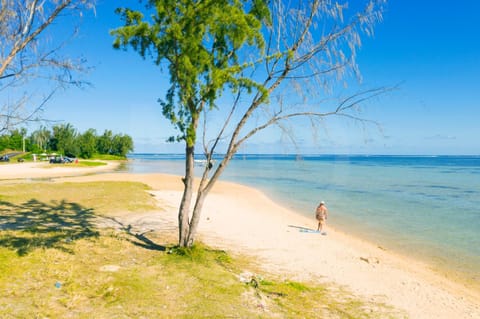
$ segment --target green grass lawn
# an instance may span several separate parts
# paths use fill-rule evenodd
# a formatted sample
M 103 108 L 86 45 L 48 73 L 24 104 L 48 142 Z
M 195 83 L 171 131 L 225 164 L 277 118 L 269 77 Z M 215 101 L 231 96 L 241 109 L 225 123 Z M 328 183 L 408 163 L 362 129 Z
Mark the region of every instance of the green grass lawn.
M 96 183 L 41 183 L 0 185 L 0 318 L 385 318 L 394 317 L 392 310 L 384 305 L 366 303 L 337 288 L 281 279 L 274 275 L 263 272 L 249 256 L 232 256 L 228 252 L 211 249 L 200 244 L 190 249 L 175 248 L 175 234 L 158 231 L 140 236 L 112 229 L 98 228 L 95 222 L 98 216 L 108 216 L 123 212 L 142 212 L 159 209 L 143 184 L 127 182 L 100 182 Z M 249 282 L 240 281 L 239 276 L 246 271 L 255 274 Z
M 78 167 L 76 168 L 85 167 L 92 167 L 105 166 L 108 164 L 107 163 L 103 161 L 85 160 L 78 160 L 78 162 L 72 163 L 52 163 L 51 162 L 50 167 Z

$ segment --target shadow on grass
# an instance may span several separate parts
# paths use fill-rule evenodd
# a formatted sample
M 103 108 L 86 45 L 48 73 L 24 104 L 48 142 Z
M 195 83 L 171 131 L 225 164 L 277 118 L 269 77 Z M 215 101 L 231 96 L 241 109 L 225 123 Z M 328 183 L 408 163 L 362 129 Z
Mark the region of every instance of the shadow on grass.
M 162 251 L 166 251 L 166 246 L 161 245 L 157 244 L 144 235 L 152 231 L 148 231 L 141 233 L 134 232 L 132 225 L 128 224 L 128 225 L 125 224 L 113 217 L 103 216 L 104 218 L 111 221 L 116 227 L 130 236 L 137 240 L 129 239 L 129 241 L 134 245 L 150 250 Z
M 86 208 L 76 203 L 72 203 L 64 201 L 53 201 L 49 203 L 42 202 L 35 199 L 32 199 L 27 202 L 20 204 L 16 204 L 4 201 L 0 201 L 0 247 L 6 247 L 16 251 L 18 255 L 23 256 L 39 248 L 53 248 L 72 253 L 68 245 L 73 241 L 82 238 L 97 237 L 99 234 L 94 225 L 95 216 L 92 209 Z

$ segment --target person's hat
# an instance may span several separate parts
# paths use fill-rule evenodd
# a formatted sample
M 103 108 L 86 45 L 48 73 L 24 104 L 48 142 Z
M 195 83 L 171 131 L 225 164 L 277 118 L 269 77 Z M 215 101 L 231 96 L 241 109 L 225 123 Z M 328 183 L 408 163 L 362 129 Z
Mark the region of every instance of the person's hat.
M 325 202 L 323 201 L 321 201 L 320 204 L 325 204 Z

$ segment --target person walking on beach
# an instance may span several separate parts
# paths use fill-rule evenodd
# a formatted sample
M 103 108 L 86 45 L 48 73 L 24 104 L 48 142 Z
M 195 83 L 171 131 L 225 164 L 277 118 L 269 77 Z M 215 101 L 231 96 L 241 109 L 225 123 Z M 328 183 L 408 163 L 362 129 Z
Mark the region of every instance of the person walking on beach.
M 326 232 L 322 232 L 322 231 L 326 224 L 326 220 L 328 216 L 328 210 L 326 206 L 324 201 L 321 201 L 317 208 L 316 209 L 316 218 L 318 222 L 318 226 L 317 231 L 321 232 L 323 234 L 321 235 L 326 235 Z

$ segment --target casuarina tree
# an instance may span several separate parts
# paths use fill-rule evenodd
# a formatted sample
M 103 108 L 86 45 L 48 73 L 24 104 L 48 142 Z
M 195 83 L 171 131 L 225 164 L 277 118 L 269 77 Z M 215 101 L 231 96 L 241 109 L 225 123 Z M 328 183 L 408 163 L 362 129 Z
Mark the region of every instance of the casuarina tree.
M 314 129 L 321 120 L 328 116 L 341 116 L 363 121 L 355 110 L 363 102 L 384 92 L 385 87 L 361 91 L 345 97 L 327 98 L 336 87 L 336 83 L 350 75 L 359 76 L 355 58 L 362 34 L 372 34 L 374 24 L 380 20 L 384 1 L 356 1 L 353 8 L 349 8 L 347 2 L 316 0 L 305 1 L 217 0 L 150 0 L 142 10 L 123 8 L 117 10 L 125 25 L 112 31 L 115 48 L 132 48 L 146 59 L 152 59 L 159 67 L 168 69 L 170 81 L 164 97 L 159 100 L 164 115 L 180 132 L 169 140 L 185 143 L 185 163 L 184 190 L 179 209 L 179 245 L 188 247 L 194 243 L 204 201 L 234 155 L 246 141 L 265 129 L 275 125 L 284 129 L 297 118 L 307 118 Z M 194 190 L 194 156 L 196 148 L 200 148 L 206 159 L 198 186 Z M 219 165 L 210 165 L 215 154 Z

